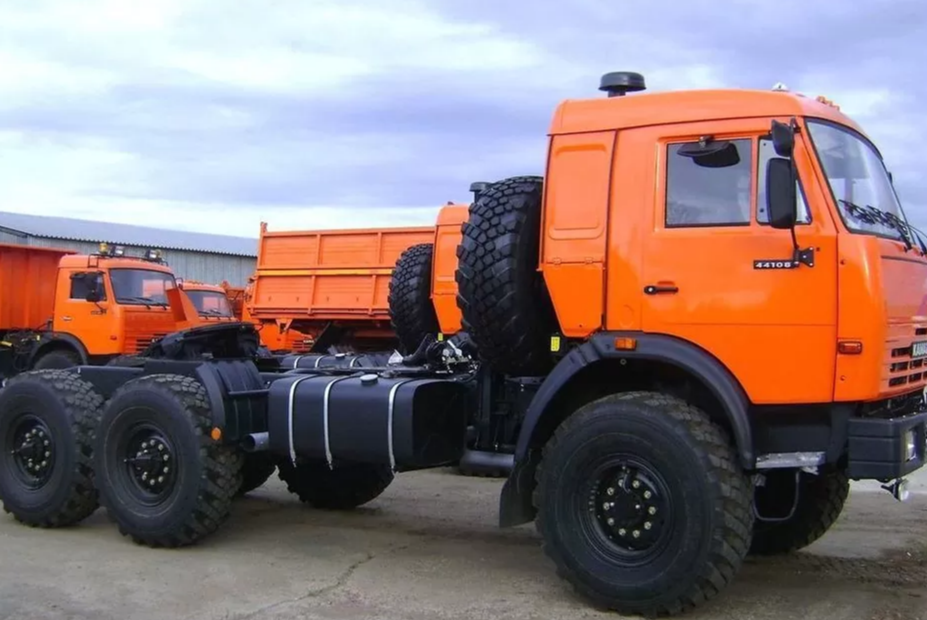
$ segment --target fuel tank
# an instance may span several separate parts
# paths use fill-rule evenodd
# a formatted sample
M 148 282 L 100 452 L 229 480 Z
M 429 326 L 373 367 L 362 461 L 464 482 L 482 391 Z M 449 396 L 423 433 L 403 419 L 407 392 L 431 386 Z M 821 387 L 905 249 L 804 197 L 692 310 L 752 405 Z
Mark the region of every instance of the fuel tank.
M 346 353 L 330 354 L 315 353 L 299 355 L 298 354 L 282 356 L 280 363 L 283 368 L 296 369 L 333 368 L 353 368 L 386 367 L 391 353 L 362 353 L 350 354 Z
M 456 381 L 431 377 L 395 377 L 356 373 L 351 375 L 289 373 L 271 384 L 268 397 L 268 447 L 271 452 L 293 459 L 297 457 L 328 462 L 343 461 L 390 464 L 396 471 L 439 466 L 458 460 L 463 452 L 467 421 L 467 387 Z

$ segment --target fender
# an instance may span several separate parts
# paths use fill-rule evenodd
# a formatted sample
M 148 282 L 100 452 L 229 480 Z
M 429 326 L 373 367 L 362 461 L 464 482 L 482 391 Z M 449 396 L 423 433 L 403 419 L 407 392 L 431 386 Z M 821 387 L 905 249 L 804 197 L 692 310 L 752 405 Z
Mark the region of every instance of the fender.
M 544 381 L 529 406 L 516 445 L 515 460 L 517 464 L 526 460 L 534 436 L 536 427 L 556 395 L 580 370 L 600 360 L 625 358 L 658 361 L 676 366 L 703 382 L 720 402 L 730 423 L 741 462 L 745 469 L 753 469 L 756 460 L 748 414 L 748 399 L 742 387 L 733 375 L 714 357 L 698 346 L 681 339 L 665 335 L 636 332 L 600 332 L 569 352 L 557 365 Z M 634 350 L 616 350 L 613 345 L 616 338 L 635 338 L 638 344 Z
M 31 368 L 37 357 L 51 345 L 60 342 L 68 343 L 81 357 L 81 364 L 85 365 L 88 364 L 88 353 L 86 348 L 80 339 L 66 332 L 45 332 L 39 338 L 36 346 L 29 357 L 29 366 Z

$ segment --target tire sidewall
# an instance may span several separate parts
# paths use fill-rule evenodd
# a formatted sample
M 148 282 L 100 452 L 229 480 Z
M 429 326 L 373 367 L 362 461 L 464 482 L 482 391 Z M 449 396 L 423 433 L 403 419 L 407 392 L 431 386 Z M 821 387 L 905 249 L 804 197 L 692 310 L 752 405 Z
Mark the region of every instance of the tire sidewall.
M 14 382 L 8 384 L 0 393 L 0 449 L 4 450 L 0 458 L 0 499 L 16 505 L 16 512 L 37 519 L 58 510 L 70 499 L 71 487 L 70 480 L 77 468 L 77 447 L 72 427 L 71 417 L 64 403 L 55 395 L 50 386 L 36 382 Z M 20 481 L 14 470 L 13 458 L 9 451 L 11 436 L 19 420 L 26 415 L 32 415 L 44 422 L 50 432 L 54 450 L 51 476 L 46 483 L 37 489 L 30 489 Z
M 96 467 L 99 491 L 117 520 L 130 520 L 132 529 L 141 534 L 154 536 L 175 531 L 196 507 L 204 475 L 200 441 L 202 430 L 194 426 L 180 399 L 151 385 L 140 385 L 133 389 L 116 395 L 108 404 L 103 414 L 96 452 Z M 122 459 L 125 455 L 120 452 L 133 428 L 140 423 L 150 424 L 156 427 L 171 444 L 175 471 L 172 493 L 157 506 L 147 506 L 139 501 L 130 490 L 131 480 Z
M 69 351 L 64 351 L 56 350 L 43 355 L 37 360 L 34 366 L 34 370 L 60 370 L 70 368 L 80 364 L 79 360 L 75 361 L 76 355 Z
M 540 508 L 546 529 L 545 538 L 551 536 L 564 564 L 595 590 L 610 593 L 618 598 L 641 600 L 641 591 L 650 591 L 661 598 L 676 596 L 691 579 L 691 570 L 705 565 L 711 552 L 712 537 L 717 526 L 714 506 L 719 502 L 718 491 L 707 473 L 708 468 L 696 445 L 673 420 L 628 404 L 615 411 L 615 405 L 592 404 L 582 427 L 558 441 L 556 448 L 546 459 L 541 484 L 544 500 Z M 587 502 L 588 477 L 600 460 L 616 453 L 623 453 L 644 460 L 657 470 L 667 485 L 672 501 L 672 520 L 667 541 L 660 551 L 643 566 L 623 569 L 611 564 L 590 543 L 577 507 L 578 497 Z

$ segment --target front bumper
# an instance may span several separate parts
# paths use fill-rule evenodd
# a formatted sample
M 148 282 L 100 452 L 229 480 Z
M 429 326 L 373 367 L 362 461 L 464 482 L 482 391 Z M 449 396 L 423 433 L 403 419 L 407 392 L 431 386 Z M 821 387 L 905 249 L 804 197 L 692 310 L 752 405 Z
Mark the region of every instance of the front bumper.
M 870 418 L 851 418 L 848 422 L 848 462 L 847 475 L 852 479 L 865 479 L 892 480 L 906 475 L 924 466 L 927 449 L 927 410 L 904 416 L 886 419 Z M 913 438 L 913 455 L 908 447 Z

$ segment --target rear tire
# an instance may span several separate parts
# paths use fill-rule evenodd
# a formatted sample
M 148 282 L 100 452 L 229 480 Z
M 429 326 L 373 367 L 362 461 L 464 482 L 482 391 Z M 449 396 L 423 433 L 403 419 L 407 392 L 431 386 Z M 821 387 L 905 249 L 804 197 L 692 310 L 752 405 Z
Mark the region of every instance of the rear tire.
M 394 267 L 389 286 L 388 303 L 392 326 L 405 352 L 410 353 L 416 350 L 424 338 L 429 335 L 436 335 L 439 330 L 439 323 L 431 297 L 433 244 L 418 244 L 410 247 L 401 254 Z
M 93 386 L 74 373 L 63 370 L 40 370 L 13 376 L 0 392 L 0 494 L 4 510 L 26 525 L 49 528 L 73 525 L 91 515 L 98 507 L 98 496 L 93 484 L 93 439 L 99 423 L 103 399 Z
M 814 475 L 803 472 L 799 474 L 798 502 L 794 512 L 788 520 L 779 522 L 756 521 L 750 554 L 761 555 L 786 554 L 808 546 L 823 536 L 838 519 L 849 493 L 849 480 L 843 471 L 831 471 Z M 766 478 L 765 486 L 755 488 L 755 502 L 760 516 L 778 518 L 787 516 L 795 500 L 794 470 L 774 470 L 765 474 Z
M 288 461 L 284 461 L 278 467 L 279 477 L 286 485 L 289 491 L 297 496 L 301 501 L 319 509 L 338 510 L 350 510 L 371 501 L 383 493 L 394 479 L 394 474 L 388 465 L 361 463 L 336 464 L 334 469 L 330 469 L 325 462 L 311 461 L 298 462 L 295 467 Z
M 549 337 L 556 329 L 556 317 L 541 274 L 537 272 L 539 247 L 541 206 L 543 183 L 542 177 L 523 176 L 506 179 L 488 187 L 470 207 L 468 221 L 462 225 L 462 238 L 457 250 L 458 264 L 455 277 L 458 284 L 458 302 L 462 315 L 462 327 L 469 335 L 482 357 L 501 373 L 529 375 L 543 375 L 552 365 L 549 348 Z
M 560 576 L 573 585 L 579 593 L 601 605 L 624 614 L 659 615 L 676 614 L 704 602 L 719 593 L 738 573 L 749 545 L 752 524 L 751 487 L 724 432 L 701 411 L 676 398 L 646 391 L 608 396 L 583 406 L 561 424 L 543 451 L 534 498 L 538 529 L 544 540 L 545 553 L 555 562 Z
M 167 374 L 144 376 L 128 382 L 116 391 L 104 410 L 95 451 L 97 479 L 101 502 L 123 535 L 131 537 L 138 544 L 154 547 L 178 547 L 192 544 L 217 530 L 229 517 L 233 497 L 241 486 L 241 453 L 237 450 L 217 443 L 209 436 L 212 428 L 211 411 L 205 388 L 193 378 Z

